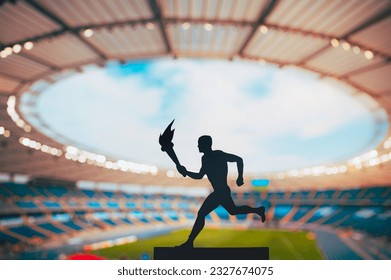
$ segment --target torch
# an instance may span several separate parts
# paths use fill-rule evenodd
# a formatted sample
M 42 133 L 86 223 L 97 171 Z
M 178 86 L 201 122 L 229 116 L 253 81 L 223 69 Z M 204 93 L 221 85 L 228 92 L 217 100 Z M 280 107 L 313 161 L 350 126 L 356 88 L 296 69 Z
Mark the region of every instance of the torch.
M 175 129 L 172 130 L 172 125 L 174 121 L 174 119 L 167 127 L 163 133 L 164 134 L 160 134 L 159 138 L 159 142 L 161 146 L 162 151 L 167 153 L 168 155 L 176 165 L 176 166 L 180 166 L 179 160 L 178 159 L 173 148 L 174 145 L 172 141 L 174 134 Z

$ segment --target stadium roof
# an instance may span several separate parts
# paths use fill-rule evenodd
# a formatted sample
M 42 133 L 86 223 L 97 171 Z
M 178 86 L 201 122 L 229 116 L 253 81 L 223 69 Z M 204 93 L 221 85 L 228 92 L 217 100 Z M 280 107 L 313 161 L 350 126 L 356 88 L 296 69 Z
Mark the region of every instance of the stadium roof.
M 25 121 L 17 106 L 20 96 L 26 91 L 38 93 L 58 80 L 82 72 L 85 65 L 95 64 L 103 67 L 108 60 L 116 60 L 123 62 L 134 59 L 164 57 L 194 57 L 221 58 L 231 60 L 246 59 L 275 64 L 281 67 L 296 66 L 319 74 L 319 78 L 330 77 L 341 81 L 361 99 L 365 95 L 374 113 L 384 108 L 389 118 L 391 111 L 391 84 L 389 80 L 391 69 L 391 4 L 390 0 L 312 1 L 267 0 L 263 1 L 241 0 L 200 1 L 158 0 L 109 1 L 103 0 L 33 0 L 19 1 L 0 1 L 0 44 L 1 48 L 0 71 L 0 172 L 73 180 L 105 181 L 155 185 L 193 185 L 200 182 L 167 177 L 166 170 L 157 172 L 147 166 L 139 165 L 127 172 L 101 167 L 106 162 L 90 165 L 66 159 L 64 147 L 33 128 Z M 390 148 L 391 141 L 390 132 L 377 149 L 355 159 L 320 170 L 313 169 L 289 171 L 285 174 L 269 174 L 273 186 L 352 186 L 389 184 L 391 180 Z

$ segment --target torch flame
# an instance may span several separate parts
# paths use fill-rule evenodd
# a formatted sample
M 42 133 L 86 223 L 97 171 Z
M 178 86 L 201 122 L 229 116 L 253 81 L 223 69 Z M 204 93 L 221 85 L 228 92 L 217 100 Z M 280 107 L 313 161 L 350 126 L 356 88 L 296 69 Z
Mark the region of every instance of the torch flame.
M 175 118 L 167 127 L 163 133 L 164 134 L 160 134 L 159 138 L 159 142 L 161 146 L 161 150 L 164 151 L 168 150 L 166 149 L 168 148 L 172 148 L 174 144 L 173 145 L 172 141 L 174 134 L 175 129 L 171 130 L 172 125 L 175 120 Z

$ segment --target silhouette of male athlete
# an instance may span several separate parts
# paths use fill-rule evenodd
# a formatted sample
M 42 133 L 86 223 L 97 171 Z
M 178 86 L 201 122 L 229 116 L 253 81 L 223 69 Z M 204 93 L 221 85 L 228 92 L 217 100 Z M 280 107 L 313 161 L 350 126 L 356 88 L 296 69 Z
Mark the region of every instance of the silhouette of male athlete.
M 184 176 L 188 176 L 194 179 L 202 179 L 206 174 L 214 190 L 205 200 L 198 212 L 197 217 L 191 232 L 187 241 L 179 247 L 193 247 L 193 242 L 205 225 L 205 217 L 212 211 L 220 205 L 221 205 L 232 215 L 252 213 L 255 213 L 261 216 L 262 222 L 265 222 L 265 207 L 262 206 L 255 208 L 248 206 L 236 206 L 231 196 L 231 190 L 227 183 L 228 166 L 227 162 L 237 162 L 238 176 L 236 183 L 239 186 L 243 185 L 243 160 L 238 156 L 218 150 L 212 150 L 212 137 L 205 135 L 198 138 L 198 148 L 200 153 L 205 153 L 202 157 L 202 165 L 200 171 L 197 173 L 188 171 L 184 166 L 178 165 L 177 170 Z

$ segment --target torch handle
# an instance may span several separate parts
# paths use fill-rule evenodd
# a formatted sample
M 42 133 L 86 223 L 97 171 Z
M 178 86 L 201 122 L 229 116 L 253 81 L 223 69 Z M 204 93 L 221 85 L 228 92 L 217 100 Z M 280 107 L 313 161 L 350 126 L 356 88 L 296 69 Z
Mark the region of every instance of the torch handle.
M 165 151 L 176 165 L 178 166 L 181 165 L 179 161 L 173 148 L 174 147 L 170 147 L 166 149 L 165 150 Z

